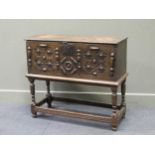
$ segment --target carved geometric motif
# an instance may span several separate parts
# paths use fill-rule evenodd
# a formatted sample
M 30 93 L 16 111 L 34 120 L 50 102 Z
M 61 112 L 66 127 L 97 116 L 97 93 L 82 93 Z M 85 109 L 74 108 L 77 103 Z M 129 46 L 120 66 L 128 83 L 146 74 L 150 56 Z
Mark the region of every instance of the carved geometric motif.
M 84 60 L 83 65 L 84 67 L 83 68 L 86 73 L 87 71 L 87 73 L 95 76 L 99 74 L 99 73 L 103 73 L 104 72 L 106 67 L 104 65 L 104 61 L 107 56 L 105 52 L 101 51 L 98 47 L 93 47 L 95 46 L 89 48 L 91 49 L 87 51 L 84 57 L 85 62 Z
M 66 57 L 68 56 L 64 57 L 60 60 L 61 65 L 60 66 L 60 67 L 63 72 L 63 73 L 67 74 L 67 73 L 71 74 L 75 73 L 78 69 L 77 65 L 78 63 L 78 61 L 72 57 Z
M 61 46 L 53 47 L 52 48 L 47 46 L 41 47 L 37 47 L 34 49 L 35 55 L 34 63 L 38 70 L 41 71 L 46 72 L 54 70 L 58 70 L 62 73 L 68 75 L 78 74 L 78 73 L 91 75 L 95 76 L 99 74 L 104 72 L 106 68 L 104 59 L 108 56 L 107 55 L 103 50 L 96 46 L 89 46 L 89 45 L 85 48 L 75 47 L 77 46 L 72 43 L 68 43 L 64 42 Z M 29 53 L 30 49 L 28 49 Z

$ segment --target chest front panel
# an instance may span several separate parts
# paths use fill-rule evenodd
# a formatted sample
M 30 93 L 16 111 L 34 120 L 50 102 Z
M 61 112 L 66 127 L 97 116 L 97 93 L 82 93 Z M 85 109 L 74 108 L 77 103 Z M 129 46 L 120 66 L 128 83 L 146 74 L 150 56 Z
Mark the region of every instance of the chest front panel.
M 95 79 L 96 80 L 107 80 L 113 77 L 115 65 L 115 59 L 116 49 L 114 45 L 106 44 L 83 43 L 73 42 L 64 42 L 44 41 L 27 41 L 27 54 L 28 72 L 34 74 L 46 75 L 55 76 L 67 77 L 76 78 Z

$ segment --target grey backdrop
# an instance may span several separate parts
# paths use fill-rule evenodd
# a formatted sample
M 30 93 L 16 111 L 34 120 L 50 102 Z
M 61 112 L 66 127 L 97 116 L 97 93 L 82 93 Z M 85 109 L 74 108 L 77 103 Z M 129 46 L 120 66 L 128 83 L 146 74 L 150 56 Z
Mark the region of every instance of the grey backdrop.
M 92 35 L 104 35 L 123 36 L 128 37 L 127 66 L 128 71 L 129 75 L 127 82 L 127 93 L 148 93 L 155 94 L 155 81 L 154 83 L 155 75 L 155 20 L 0 20 L 0 75 L 0 101 L 17 101 L 28 102 L 31 100 L 25 90 L 29 90 L 29 83 L 25 77 L 25 73 L 27 72 L 26 64 L 26 60 L 25 43 L 24 39 L 30 36 L 37 34 L 57 34 Z M 98 87 L 85 86 L 79 85 L 69 85 L 64 83 L 61 86 L 59 83 L 54 86 L 54 90 L 59 90 L 88 91 L 96 91 L 101 92 L 106 91 L 102 88 Z M 37 90 L 43 90 L 43 83 L 37 85 Z

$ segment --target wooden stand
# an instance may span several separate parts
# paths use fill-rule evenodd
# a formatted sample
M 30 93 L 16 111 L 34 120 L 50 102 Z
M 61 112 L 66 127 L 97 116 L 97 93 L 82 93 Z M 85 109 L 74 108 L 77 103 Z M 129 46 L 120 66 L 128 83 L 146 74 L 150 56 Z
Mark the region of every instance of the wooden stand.
M 50 81 L 61 81 L 56 79 L 54 80 L 54 77 L 38 76 L 31 74 L 27 74 L 27 76 L 30 82 L 30 88 L 31 92 L 32 100 L 31 110 L 33 117 L 37 117 L 37 112 L 59 115 L 63 116 L 67 116 L 84 119 L 96 121 L 106 122 L 107 123 L 111 123 L 112 129 L 112 130 L 116 131 L 117 129 L 118 124 L 121 119 L 125 117 L 126 109 L 125 99 L 125 95 L 126 85 L 125 85 L 127 74 L 126 74 L 120 78 L 117 82 L 111 82 L 111 81 L 103 83 L 102 86 L 110 87 L 112 91 L 112 102 L 111 104 L 95 103 L 84 101 L 72 99 L 65 98 L 55 97 L 50 93 Z M 53 107 L 51 102 L 55 100 L 72 102 L 76 102 L 80 104 L 84 104 L 96 106 L 101 106 L 107 108 L 111 108 L 112 110 L 112 114 L 110 115 L 101 115 L 88 113 L 71 111 L 72 110 L 64 110 L 56 108 Z M 44 80 L 46 81 L 47 91 L 46 97 L 42 100 L 40 102 L 36 103 L 35 98 L 35 81 L 36 79 L 40 80 Z M 121 86 L 121 96 L 122 96 L 120 105 L 117 102 L 117 91 L 119 86 Z M 76 82 L 81 83 L 87 84 L 91 82 L 88 79 L 88 82 L 76 81 Z M 47 103 L 47 108 L 41 106 L 46 103 Z M 95 80 L 94 83 L 92 82 L 91 84 L 95 84 Z

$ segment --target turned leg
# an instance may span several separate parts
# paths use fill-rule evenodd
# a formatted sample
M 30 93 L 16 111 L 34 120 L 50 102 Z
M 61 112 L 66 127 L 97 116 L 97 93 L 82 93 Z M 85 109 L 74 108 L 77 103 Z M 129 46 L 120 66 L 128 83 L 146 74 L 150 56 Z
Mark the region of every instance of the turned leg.
M 126 86 L 126 80 L 124 80 L 121 85 L 121 92 L 122 100 L 122 104 L 125 108 L 125 113 L 124 111 L 123 117 L 124 119 L 126 112 L 126 105 L 125 100 Z
M 32 115 L 33 117 L 37 117 L 37 112 L 35 112 L 34 108 L 36 104 L 35 99 L 35 86 L 34 81 L 36 81 L 32 78 L 29 78 L 30 84 L 30 89 L 32 100 L 31 109 Z
M 111 88 L 112 92 L 112 110 L 113 108 L 112 117 L 112 130 L 116 131 L 117 129 L 117 122 L 118 124 L 117 117 L 117 87 L 113 87 Z
M 46 80 L 47 91 L 47 95 L 46 93 L 48 107 L 51 108 L 52 107 L 51 102 L 52 104 L 52 98 L 53 100 L 52 95 L 50 92 L 50 81 L 48 80 Z

